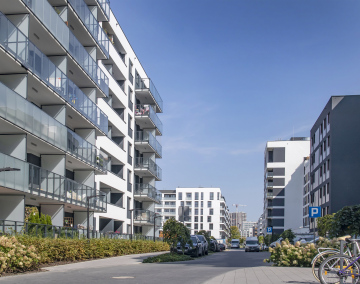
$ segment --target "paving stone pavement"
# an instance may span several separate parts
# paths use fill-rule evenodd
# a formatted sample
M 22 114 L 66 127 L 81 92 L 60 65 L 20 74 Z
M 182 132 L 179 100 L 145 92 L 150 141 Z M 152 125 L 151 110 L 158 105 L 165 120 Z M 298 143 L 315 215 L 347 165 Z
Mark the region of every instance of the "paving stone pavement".
M 285 283 L 298 284 L 312 284 L 319 283 L 314 278 L 312 274 L 311 268 L 286 267 L 282 267 L 262 266 L 263 267 L 258 267 L 242 268 L 230 271 L 213 278 L 203 283 L 204 284 L 281 284 Z

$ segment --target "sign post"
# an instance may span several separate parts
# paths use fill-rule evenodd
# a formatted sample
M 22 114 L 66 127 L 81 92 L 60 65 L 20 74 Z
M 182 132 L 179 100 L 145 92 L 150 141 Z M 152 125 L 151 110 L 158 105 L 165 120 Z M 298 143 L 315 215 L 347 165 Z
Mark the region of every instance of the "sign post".
M 311 218 L 315 219 L 319 217 L 321 217 L 321 207 L 319 206 L 315 207 L 309 207 L 309 218 Z M 315 224 L 313 228 L 314 232 L 314 245 L 315 243 L 315 235 L 316 237 Z M 315 223 L 315 220 L 314 221 Z
M 266 231 L 267 229 L 267 234 L 270 234 L 271 232 L 271 242 L 269 243 L 273 242 L 273 228 L 271 227 L 267 227 Z

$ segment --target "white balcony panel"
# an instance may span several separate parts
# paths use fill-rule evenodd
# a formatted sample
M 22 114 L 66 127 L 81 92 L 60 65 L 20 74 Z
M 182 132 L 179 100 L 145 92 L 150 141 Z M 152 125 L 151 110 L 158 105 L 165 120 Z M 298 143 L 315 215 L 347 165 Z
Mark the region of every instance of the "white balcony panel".
M 107 204 L 107 212 L 105 213 L 96 214 L 96 216 L 100 216 L 106 218 L 118 220 L 122 221 L 126 221 L 127 219 L 127 211 L 125 208 L 121 208 L 117 206 L 111 204 Z
M 128 72 L 128 69 L 124 62 L 122 60 L 119 54 L 115 48 L 112 44 L 109 44 L 109 54 L 110 56 L 116 64 L 116 65 L 120 71 L 124 76 L 127 76 Z
M 96 143 L 97 147 L 102 149 L 112 157 L 121 162 L 125 164 L 127 163 L 127 153 L 123 150 L 109 138 L 106 136 L 99 136 L 97 139 Z
M 127 193 L 127 184 L 125 180 L 112 173 L 108 171 L 106 175 L 96 175 L 96 181 L 100 181 L 99 182 L 104 184 L 107 186 L 125 193 L 126 191 Z
M 127 125 L 112 108 L 103 100 L 98 100 L 98 105 L 102 111 L 108 115 L 108 119 L 111 124 L 115 127 L 122 133 L 125 135 L 127 135 L 128 131 L 128 129 Z

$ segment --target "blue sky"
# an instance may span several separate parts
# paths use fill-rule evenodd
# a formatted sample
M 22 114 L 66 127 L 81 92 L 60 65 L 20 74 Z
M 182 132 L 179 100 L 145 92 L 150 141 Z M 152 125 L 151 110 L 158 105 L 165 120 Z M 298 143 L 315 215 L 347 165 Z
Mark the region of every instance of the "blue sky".
M 163 170 L 163 181 L 157 184 L 157 189 L 173 189 L 178 186 L 185 187 L 220 187 L 227 200 L 230 210 L 235 211 L 233 203 L 247 204 L 242 209 L 248 213 L 248 220 L 256 221 L 263 209 L 263 154 L 266 141 L 280 139 L 288 139 L 292 136 L 309 136 L 310 129 L 331 95 L 351 95 L 360 93 L 360 1 L 356 0 L 142 0 L 111 0 L 111 7 L 149 77 L 153 80 L 164 101 L 164 113 L 159 115 L 164 125 L 164 134 L 160 140 L 163 147 L 163 159 L 157 161 Z

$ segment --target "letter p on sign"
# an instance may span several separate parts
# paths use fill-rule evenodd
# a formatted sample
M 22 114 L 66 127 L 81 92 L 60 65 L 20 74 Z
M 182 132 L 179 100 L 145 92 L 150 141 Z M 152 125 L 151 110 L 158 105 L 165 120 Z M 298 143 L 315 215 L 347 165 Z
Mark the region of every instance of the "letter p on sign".
M 309 207 L 309 217 L 312 218 L 316 218 L 321 217 L 321 208 L 320 206 L 318 207 Z

